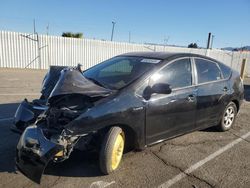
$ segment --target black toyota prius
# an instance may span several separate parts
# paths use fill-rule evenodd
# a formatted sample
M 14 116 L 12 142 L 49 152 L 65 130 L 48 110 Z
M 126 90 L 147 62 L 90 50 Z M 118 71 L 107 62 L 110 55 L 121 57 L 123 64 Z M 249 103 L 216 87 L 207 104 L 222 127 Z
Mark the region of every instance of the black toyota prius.
M 22 173 L 34 181 L 39 183 L 44 170 L 49 161 L 60 162 L 66 160 L 74 149 L 89 150 L 95 150 L 99 157 L 100 170 L 105 174 L 109 174 L 118 168 L 124 151 L 135 148 L 142 149 L 156 143 L 193 131 L 215 126 L 222 131 L 227 131 L 232 127 L 243 100 L 243 83 L 238 73 L 222 63 L 208 57 L 194 54 L 153 52 L 138 52 L 124 54 L 114 57 L 84 71 L 76 67 L 69 67 L 63 68 L 57 82 L 46 101 L 46 106 L 33 123 L 25 129 L 17 146 L 16 165 Z

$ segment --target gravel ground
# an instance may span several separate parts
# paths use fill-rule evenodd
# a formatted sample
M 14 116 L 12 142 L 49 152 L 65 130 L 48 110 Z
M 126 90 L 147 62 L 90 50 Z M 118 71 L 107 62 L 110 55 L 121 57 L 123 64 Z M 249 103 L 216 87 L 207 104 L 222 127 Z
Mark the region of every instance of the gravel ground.
M 245 80 L 245 100 L 241 109 L 234 128 L 227 132 L 218 132 L 213 128 L 195 132 L 169 140 L 146 149 L 140 152 L 130 152 L 124 155 L 120 169 L 113 174 L 106 176 L 101 175 L 98 166 L 98 157 L 96 154 L 77 151 L 73 152 L 71 158 L 60 164 L 50 164 L 45 171 L 40 185 L 35 184 L 20 173 L 16 172 L 14 164 L 15 148 L 20 136 L 9 131 L 12 124 L 12 118 L 19 103 L 26 97 L 30 100 L 39 97 L 40 87 L 45 71 L 35 70 L 0 69 L 0 136 L 1 140 L 0 145 L 0 187 L 51 187 L 55 188 L 68 187 L 79 187 L 83 188 L 88 187 L 92 188 L 97 187 L 157 187 L 179 175 L 183 177 L 171 187 L 243 187 L 250 188 L 250 136 L 243 139 L 238 139 L 250 131 L 250 79 Z M 237 144 L 198 167 L 197 165 L 212 154 L 237 139 L 241 140 Z M 186 170 L 191 167 L 195 169 L 188 174 Z

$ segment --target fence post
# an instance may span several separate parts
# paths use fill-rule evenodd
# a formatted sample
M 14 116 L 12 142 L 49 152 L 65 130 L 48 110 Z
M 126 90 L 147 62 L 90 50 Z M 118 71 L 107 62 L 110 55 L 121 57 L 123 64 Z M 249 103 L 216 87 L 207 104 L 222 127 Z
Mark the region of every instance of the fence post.
M 36 33 L 37 41 L 38 57 L 39 69 L 41 69 L 42 68 L 41 63 L 41 52 L 40 41 L 38 33 Z
M 232 66 L 233 66 L 234 55 L 234 51 L 232 51 L 231 60 L 231 62 L 230 67 L 233 68 Z
M 242 80 L 244 80 L 244 76 L 246 67 L 246 60 L 245 57 L 242 61 L 241 68 L 240 76 Z

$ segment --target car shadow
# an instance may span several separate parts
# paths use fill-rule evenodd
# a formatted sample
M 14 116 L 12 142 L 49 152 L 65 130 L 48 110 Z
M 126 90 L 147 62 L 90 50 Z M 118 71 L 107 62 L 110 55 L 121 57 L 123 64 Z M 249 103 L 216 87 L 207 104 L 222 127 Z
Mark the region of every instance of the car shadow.
M 11 173 L 15 172 L 15 164 L 14 160 L 15 156 L 15 149 L 20 135 L 13 133 L 10 129 L 10 127 L 14 124 L 12 123 L 14 114 L 19 104 L 20 103 L 9 103 L 7 104 L 0 104 L 0 136 L 1 140 L 0 145 L 0 172 L 6 172 Z
M 98 162 L 98 154 L 95 152 L 91 152 L 75 150 L 76 151 L 73 151 L 69 159 L 65 160 L 64 162 L 58 163 L 53 163 L 51 162 L 47 167 L 44 173 L 45 174 L 58 176 L 71 177 L 95 177 L 100 176 L 102 175 L 99 169 Z
M 0 104 L 0 119 L 10 118 L 13 117 L 16 111 L 16 110 L 20 103 L 8 103 L 4 104 Z
M 218 132 L 218 130 L 216 126 L 212 127 L 210 127 L 199 131 L 206 132 Z
M 250 85 L 244 85 L 244 97 L 246 101 L 250 101 Z
M 20 103 L 10 103 L 6 104 L 0 104 L 0 115 L 1 113 L 0 122 L 0 136 L 1 140 L 0 145 L 0 173 L 4 172 L 11 173 L 16 173 L 15 160 L 16 146 L 20 137 L 20 135 L 11 131 L 11 126 L 13 126 L 12 118 L 19 104 Z M 70 158 L 61 163 L 50 163 L 45 170 L 44 174 L 52 175 L 56 176 L 79 177 L 95 177 L 101 175 L 99 168 L 98 161 L 98 154 L 95 152 L 85 152 L 76 150 L 71 153 Z

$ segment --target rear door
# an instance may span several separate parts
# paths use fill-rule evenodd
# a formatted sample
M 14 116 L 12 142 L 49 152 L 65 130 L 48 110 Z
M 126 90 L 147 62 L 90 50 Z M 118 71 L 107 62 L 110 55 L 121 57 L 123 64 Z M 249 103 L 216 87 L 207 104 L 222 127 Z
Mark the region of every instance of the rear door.
M 195 128 L 196 97 L 196 90 L 194 85 L 192 73 L 193 71 L 192 64 L 189 57 L 174 60 L 174 61 L 168 64 L 160 70 L 151 76 L 149 85 L 152 86 L 157 83 L 164 83 L 169 84 L 172 89 L 172 93 L 168 94 L 153 94 L 147 103 L 146 114 L 146 140 L 147 144 L 153 143 L 176 135 L 187 131 Z
M 205 127 L 212 126 L 217 124 L 219 120 L 224 107 L 224 101 L 229 89 L 226 84 L 226 82 L 221 72 L 220 68 L 216 62 L 202 58 L 194 58 L 196 68 L 197 72 L 196 80 L 197 84 L 197 112 L 196 123 L 197 127 Z

